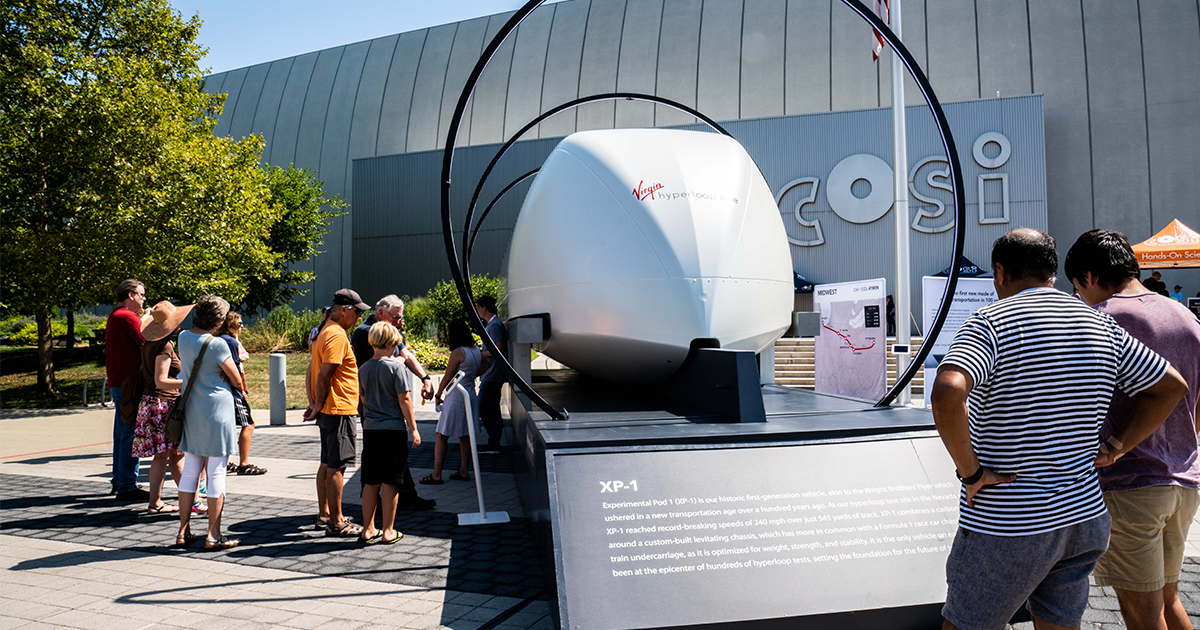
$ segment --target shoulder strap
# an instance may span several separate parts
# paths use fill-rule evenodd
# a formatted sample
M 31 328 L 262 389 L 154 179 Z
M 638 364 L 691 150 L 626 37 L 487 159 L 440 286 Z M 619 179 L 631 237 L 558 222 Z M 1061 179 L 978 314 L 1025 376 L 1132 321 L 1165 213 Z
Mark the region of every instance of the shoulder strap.
M 199 369 L 209 343 L 211 343 L 215 337 L 211 335 L 208 339 L 204 342 L 195 361 L 186 386 L 178 401 L 178 405 L 183 406 L 189 394 L 196 379 L 196 375 Z

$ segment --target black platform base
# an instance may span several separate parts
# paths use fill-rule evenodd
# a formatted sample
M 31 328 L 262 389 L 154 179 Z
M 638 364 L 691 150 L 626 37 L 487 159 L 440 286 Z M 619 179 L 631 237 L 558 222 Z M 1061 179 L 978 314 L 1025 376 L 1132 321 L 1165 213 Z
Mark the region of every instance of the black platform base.
M 761 387 L 763 422 L 729 422 L 727 411 L 653 388 L 637 389 L 587 379 L 570 370 L 534 372 L 533 385 L 552 405 L 569 410 L 569 421 L 552 421 L 517 394 L 509 398 L 525 512 L 538 524 L 545 568 L 554 577 L 557 620 L 562 628 L 831 628 L 920 629 L 941 627 L 940 604 L 945 598 L 944 564 L 956 527 L 959 485 L 950 459 L 934 433 L 931 413 L 919 409 L 875 408 L 868 402 L 769 385 Z

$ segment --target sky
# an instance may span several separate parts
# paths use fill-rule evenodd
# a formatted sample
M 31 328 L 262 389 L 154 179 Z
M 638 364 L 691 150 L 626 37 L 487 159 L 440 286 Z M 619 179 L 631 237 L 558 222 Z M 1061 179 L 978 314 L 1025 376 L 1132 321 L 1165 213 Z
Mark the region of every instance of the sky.
M 171 5 L 187 19 L 198 13 L 203 23 L 198 41 L 210 51 L 200 64 L 216 73 L 323 49 L 393 34 L 514 10 L 525 4 L 523 0 L 345 0 L 335 3 L 324 0 L 171 0 Z

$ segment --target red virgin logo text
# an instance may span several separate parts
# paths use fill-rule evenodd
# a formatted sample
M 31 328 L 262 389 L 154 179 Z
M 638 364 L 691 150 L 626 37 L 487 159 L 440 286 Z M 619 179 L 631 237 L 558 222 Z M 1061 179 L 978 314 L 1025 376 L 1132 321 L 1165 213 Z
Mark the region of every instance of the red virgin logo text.
M 638 186 L 634 188 L 632 192 L 636 199 L 640 201 L 648 198 L 652 200 L 655 199 L 654 192 L 664 187 L 661 183 L 657 183 L 647 186 L 644 181 L 644 180 L 639 182 Z

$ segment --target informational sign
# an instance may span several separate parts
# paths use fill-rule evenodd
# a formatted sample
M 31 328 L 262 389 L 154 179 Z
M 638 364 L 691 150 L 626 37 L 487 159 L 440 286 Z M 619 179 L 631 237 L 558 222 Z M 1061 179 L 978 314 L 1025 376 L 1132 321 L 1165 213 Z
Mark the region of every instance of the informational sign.
M 846 443 L 623 452 L 553 454 L 552 463 L 559 565 L 560 610 L 564 612 L 564 627 L 598 629 L 653 628 L 931 605 L 944 601 L 946 592 L 944 567 L 957 526 L 960 485 L 953 475 L 954 465 L 937 437 L 916 437 Z M 935 606 L 927 627 L 937 627 L 941 620 Z
M 925 400 L 928 405 L 930 392 L 941 360 L 947 353 L 961 324 L 978 309 L 998 300 L 992 278 L 959 278 L 956 287 L 955 294 L 944 324 L 937 338 L 933 340 L 933 346 L 924 363 Z M 923 303 L 924 321 L 931 324 L 934 320 L 949 278 L 936 276 L 924 276 L 923 281 Z
M 880 279 L 833 284 L 817 285 L 814 292 L 814 309 L 821 313 L 821 334 L 815 338 L 815 391 L 872 400 L 882 397 L 886 391 L 886 327 L 884 323 L 886 288 L 886 280 Z

